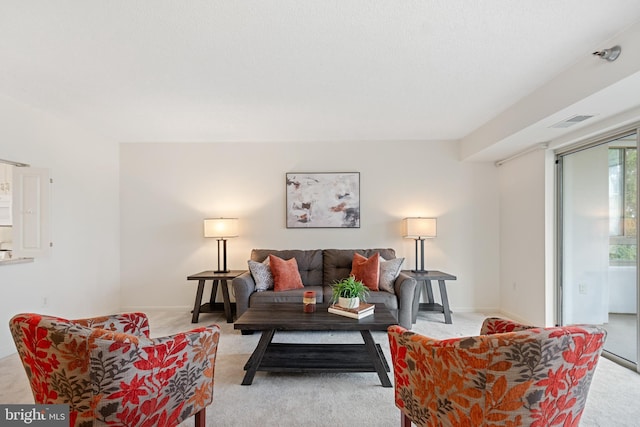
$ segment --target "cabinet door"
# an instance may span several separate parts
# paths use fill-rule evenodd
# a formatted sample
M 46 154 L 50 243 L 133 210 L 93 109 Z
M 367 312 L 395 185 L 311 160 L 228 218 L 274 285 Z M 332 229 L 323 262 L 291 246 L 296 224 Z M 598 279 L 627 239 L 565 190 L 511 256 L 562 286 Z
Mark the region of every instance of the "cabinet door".
M 27 167 L 16 167 L 13 171 L 13 247 L 14 257 L 27 257 L 32 258 L 50 255 L 51 241 L 50 200 L 51 186 L 50 171 L 46 169 Z
M 11 212 L 12 214 L 11 203 L 11 195 L 0 195 L 0 226 L 12 226 L 12 217 Z

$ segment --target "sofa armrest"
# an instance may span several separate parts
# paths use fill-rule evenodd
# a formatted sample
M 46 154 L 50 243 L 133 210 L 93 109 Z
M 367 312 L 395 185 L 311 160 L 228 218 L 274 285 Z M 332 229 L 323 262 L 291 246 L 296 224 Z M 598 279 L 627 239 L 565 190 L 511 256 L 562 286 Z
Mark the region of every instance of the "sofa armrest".
M 249 307 L 249 298 L 252 293 L 255 292 L 256 287 L 255 282 L 251 274 L 248 271 L 236 277 L 232 281 L 233 291 L 236 302 L 236 313 L 238 317 L 244 313 Z
M 394 282 L 394 290 L 398 300 L 398 324 L 408 329 L 410 329 L 412 325 L 412 319 L 413 305 L 416 285 L 417 281 L 413 277 L 401 272 Z

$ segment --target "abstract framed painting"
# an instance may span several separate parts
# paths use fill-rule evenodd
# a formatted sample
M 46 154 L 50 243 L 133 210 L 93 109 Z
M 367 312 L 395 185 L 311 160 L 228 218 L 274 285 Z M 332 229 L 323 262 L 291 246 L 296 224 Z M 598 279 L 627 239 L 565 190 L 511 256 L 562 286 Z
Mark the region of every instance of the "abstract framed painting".
M 350 172 L 334 173 L 330 172 L 314 173 L 286 173 L 286 228 L 360 228 L 360 172 Z

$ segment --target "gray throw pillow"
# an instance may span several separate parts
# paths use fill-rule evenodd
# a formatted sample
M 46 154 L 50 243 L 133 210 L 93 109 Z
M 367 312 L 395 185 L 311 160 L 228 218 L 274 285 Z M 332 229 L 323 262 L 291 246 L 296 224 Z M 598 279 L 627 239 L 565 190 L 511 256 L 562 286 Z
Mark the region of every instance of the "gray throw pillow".
M 404 259 L 405 258 L 397 258 L 389 260 L 384 260 L 384 258 L 380 257 L 380 264 L 379 287 L 380 290 L 395 294 L 394 287 L 394 283 L 397 277 L 399 276 Z
M 270 262 L 268 257 L 261 263 L 252 260 L 248 260 L 249 269 L 254 280 L 256 285 L 256 291 L 260 292 L 275 288 L 274 287 L 274 281 L 270 267 L 269 262 Z

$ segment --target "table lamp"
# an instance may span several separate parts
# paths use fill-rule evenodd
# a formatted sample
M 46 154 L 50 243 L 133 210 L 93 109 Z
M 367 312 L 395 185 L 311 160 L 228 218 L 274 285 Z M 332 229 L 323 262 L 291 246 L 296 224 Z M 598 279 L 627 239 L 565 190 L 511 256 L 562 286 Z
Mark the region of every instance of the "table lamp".
M 218 248 L 218 266 L 214 273 L 227 273 L 231 270 L 227 270 L 226 243 L 228 238 L 238 237 L 238 218 L 214 218 L 212 219 L 204 219 L 204 237 L 209 238 L 217 238 Z M 221 264 L 221 257 L 222 259 L 222 267 Z
M 417 273 L 424 273 L 428 272 L 424 268 L 424 240 L 427 238 L 433 238 L 437 236 L 437 227 L 436 218 L 411 217 L 403 219 L 403 238 L 415 238 L 415 259 L 416 265 L 415 269 L 410 271 Z M 419 249 L 418 251 L 419 241 L 420 243 L 420 256 L 418 256 Z M 421 264 L 417 264 L 419 260 Z

